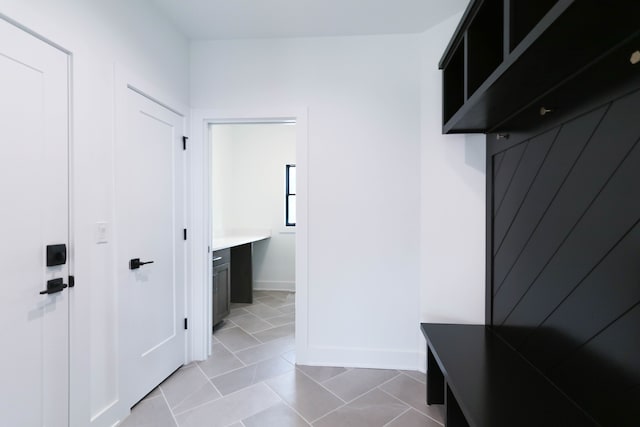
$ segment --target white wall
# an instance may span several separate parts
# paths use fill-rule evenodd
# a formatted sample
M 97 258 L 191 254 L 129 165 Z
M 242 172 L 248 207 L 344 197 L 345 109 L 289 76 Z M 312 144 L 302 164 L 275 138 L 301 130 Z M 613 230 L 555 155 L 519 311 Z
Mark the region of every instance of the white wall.
M 212 233 L 213 237 L 222 237 L 226 234 L 231 232 L 231 224 L 233 213 L 233 193 L 232 189 L 233 183 L 233 161 L 234 157 L 233 146 L 233 126 L 229 125 L 216 125 L 211 128 L 210 135 L 211 151 L 211 193 Z
M 421 97 L 422 101 L 421 124 L 421 222 L 420 320 L 424 322 L 484 324 L 485 273 L 485 135 L 441 135 L 442 121 L 441 89 L 442 73 L 438 68 L 438 63 L 460 19 L 460 15 L 452 17 L 421 35 Z M 421 346 L 421 354 L 426 351 Z
M 296 130 L 294 125 L 272 124 L 253 124 L 231 125 L 212 125 L 213 221 L 213 237 L 256 230 L 270 230 L 272 238 L 253 244 L 253 267 L 254 289 L 295 290 L 295 227 L 285 227 L 285 164 L 296 164 Z
M 308 109 L 308 346 L 299 363 L 415 368 L 417 364 L 419 306 L 420 190 L 420 77 L 419 38 L 415 36 L 372 36 L 323 38 L 193 42 L 191 46 L 191 107 L 202 109 L 249 111 L 286 111 L 289 107 Z
M 72 309 L 71 313 L 72 365 L 74 373 L 71 384 L 72 418 L 71 425 L 110 426 L 129 409 L 118 406 L 118 374 L 117 299 L 114 269 L 113 242 L 97 245 L 94 240 L 94 223 L 103 221 L 113 226 L 113 202 L 114 74 L 114 62 L 140 75 L 174 99 L 189 105 L 188 42 L 144 1 L 117 0 L 103 1 L 63 0 L 0 0 L 0 12 L 72 52 L 73 58 L 72 138 L 73 198 L 72 216 L 74 234 L 71 249 L 73 265 L 77 285 L 71 294 Z

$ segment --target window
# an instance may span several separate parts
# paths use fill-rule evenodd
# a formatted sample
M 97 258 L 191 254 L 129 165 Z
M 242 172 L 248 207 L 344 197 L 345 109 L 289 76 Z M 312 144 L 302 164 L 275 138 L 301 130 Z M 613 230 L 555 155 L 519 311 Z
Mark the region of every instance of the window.
M 286 182 L 285 197 L 286 201 L 285 216 L 285 226 L 296 226 L 296 165 L 290 164 L 286 166 Z

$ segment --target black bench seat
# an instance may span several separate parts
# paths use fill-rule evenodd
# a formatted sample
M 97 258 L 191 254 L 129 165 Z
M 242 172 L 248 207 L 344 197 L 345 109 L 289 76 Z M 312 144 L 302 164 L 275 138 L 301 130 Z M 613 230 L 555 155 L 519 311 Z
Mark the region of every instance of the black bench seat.
M 427 341 L 427 404 L 445 404 L 446 427 L 545 427 L 549 426 L 576 427 L 598 426 L 595 422 L 517 352 L 509 346 L 489 327 L 482 325 L 437 324 L 421 323 L 421 329 Z

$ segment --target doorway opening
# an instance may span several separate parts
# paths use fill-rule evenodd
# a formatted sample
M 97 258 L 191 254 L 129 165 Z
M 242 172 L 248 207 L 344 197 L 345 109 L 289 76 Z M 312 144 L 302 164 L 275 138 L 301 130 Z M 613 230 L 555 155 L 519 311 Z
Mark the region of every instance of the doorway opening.
M 295 120 L 270 120 L 246 122 L 216 122 L 208 124 L 210 195 L 209 213 L 211 248 L 211 329 L 213 333 L 210 362 L 206 364 L 207 376 L 213 377 L 266 358 L 281 356 L 290 363 L 295 363 L 296 226 L 294 221 L 296 210 L 296 157 L 297 133 Z M 215 362 L 233 360 L 232 364 Z

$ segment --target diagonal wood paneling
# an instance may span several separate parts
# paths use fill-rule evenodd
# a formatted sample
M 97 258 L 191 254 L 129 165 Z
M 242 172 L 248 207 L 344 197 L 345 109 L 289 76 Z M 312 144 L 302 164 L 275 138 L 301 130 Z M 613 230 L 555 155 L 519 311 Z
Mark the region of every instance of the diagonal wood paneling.
M 508 273 L 514 264 L 571 169 L 606 111 L 604 107 L 563 125 L 549 154 L 520 209 L 512 222 L 511 226 L 494 258 L 494 293 L 498 292 Z
M 637 427 L 640 420 L 634 417 L 623 403 L 630 404 L 637 408 L 640 404 L 640 399 L 633 402 L 624 402 L 625 395 L 639 385 L 640 375 L 640 334 L 637 329 L 640 324 L 640 304 L 638 304 L 578 350 L 573 356 L 554 368 L 549 375 L 550 379 L 559 386 L 580 405 L 590 409 L 590 414 L 603 425 L 622 427 Z
M 516 146 L 505 152 L 503 160 L 494 180 L 494 215 L 502 201 L 511 183 L 513 177 L 528 146 L 528 142 L 524 142 Z
M 519 347 L 521 341 L 528 336 L 529 330 L 541 324 L 603 259 L 635 225 L 640 217 L 640 197 L 636 197 L 637 185 L 640 181 L 640 145 L 636 144 L 631 153 L 614 174 L 574 228 L 515 306 L 503 323 L 509 327 L 504 334 L 514 346 Z
M 605 115 L 565 181 L 560 188 L 523 250 L 494 296 L 494 324 L 501 325 L 518 302 L 532 285 L 602 189 L 630 151 L 640 135 L 640 123 L 635 114 L 629 114 L 630 111 L 640 111 L 640 92 L 623 98 L 613 103 Z M 610 144 L 613 139 L 616 143 Z
M 640 263 L 637 258 L 640 251 L 640 225 L 636 224 L 633 228 L 574 290 L 539 327 L 533 330 L 531 335 L 521 350 L 529 359 L 545 373 L 560 360 L 566 360 L 582 343 L 586 342 L 604 329 L 620 315 L 635 305 L 640 299 Z M 607 303 L 603 305 L 602 296 L 606 296 Z
M 521 206 L 542 164 L 558 133 L 558 129 L 553 129 L 529 141 L 519 166 L 515 173 L 501 204 L 494 214 L 494 241 L 496 245 L 495 252 L 498 250 L 514 218 Z
M 500 171 L 503 160 L 504 160 L 505 152 L 502 152 L 495 155 L 493 161 L 494 168 L 493 169 L 493 174 L 494 178 L 496 177 L 499 172 Z
M 640 90 L 549 130 L 532 132 L 536 137 L 523 138 L 524 142 L 492 157 L 493 220 L 490 227 L 493 248 L 492 269 L 491 323 L 498 333 L 601 424 L 605 426 L 640 426 L 640 360 L 640 192 Z M 503 165 L 497 170 L 498 158 Z

